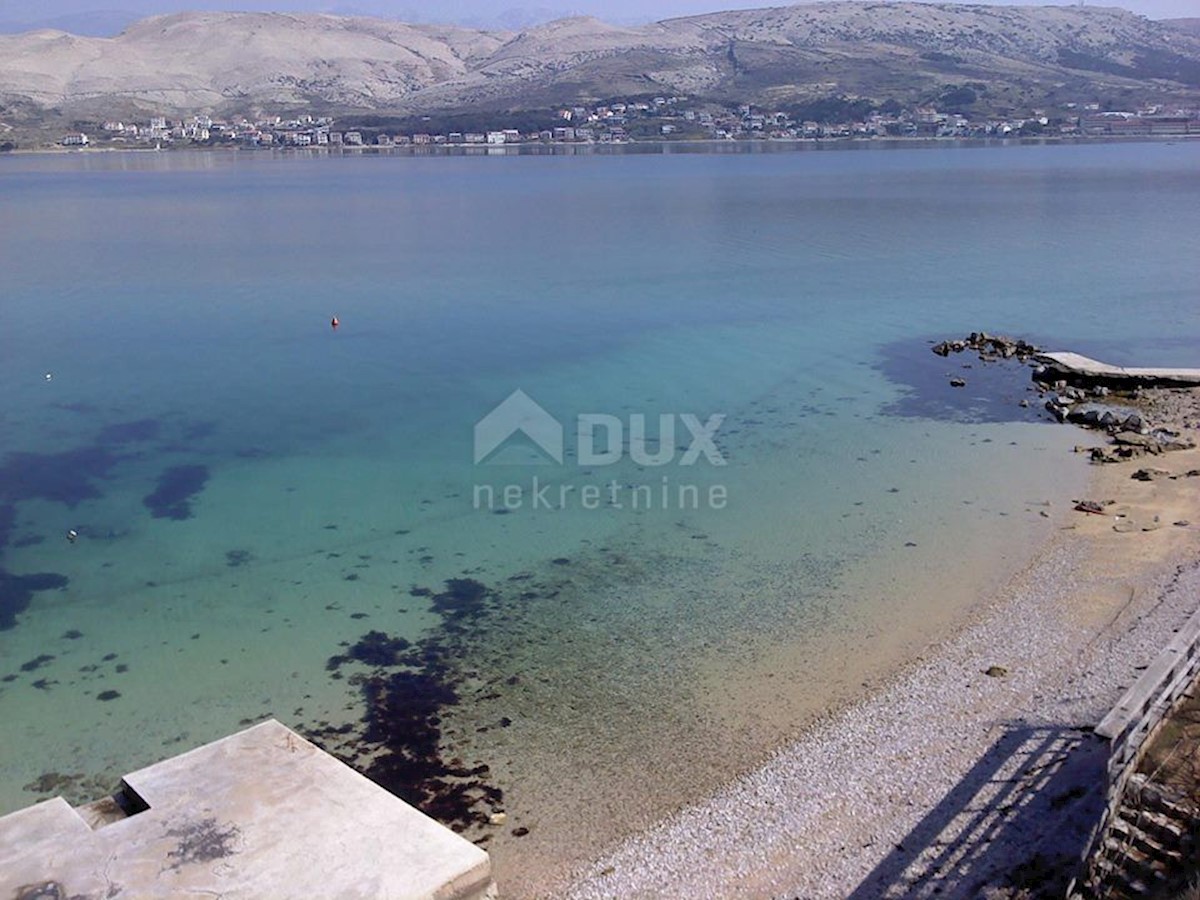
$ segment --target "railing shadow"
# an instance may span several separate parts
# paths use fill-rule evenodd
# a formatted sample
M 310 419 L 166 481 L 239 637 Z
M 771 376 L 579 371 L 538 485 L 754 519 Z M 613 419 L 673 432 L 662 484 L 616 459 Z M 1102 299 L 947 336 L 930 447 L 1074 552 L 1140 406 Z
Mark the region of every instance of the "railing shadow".
M 959 782 L 880 863 L 849 896 L 854 900 L 875 900 L 879 898 L 980 897 L 988 887 L 1027 888 L 1037 896 L 1062 896 L 1105 806 L 1107 746 L 1089 730 L 1061 726 L 1033 727 L 1022 724 L 1010 727 Z

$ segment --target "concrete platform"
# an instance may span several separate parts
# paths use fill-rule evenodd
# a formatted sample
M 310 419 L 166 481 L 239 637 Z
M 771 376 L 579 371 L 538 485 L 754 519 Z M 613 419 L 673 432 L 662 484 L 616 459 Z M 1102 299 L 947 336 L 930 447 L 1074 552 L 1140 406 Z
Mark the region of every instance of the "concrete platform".
M 1200 368 L 1159 368 L 1114 366 L 1071 352 L 1038 353 L 1035 358 L 1052 372 L 1071 383 L 1103 384 L 1110 386 L 1168 386 L 1183 387 L 1200 386 Z
M 433 900 L 481 900 L 495 895 L 487 853 L 405 803 L 273 720 L 125 776 L 117 798 L 74 809 L 59 797 L 0 818 L 0 897 L 104 900 L 118 896 L 145 898 L 429 898 Z

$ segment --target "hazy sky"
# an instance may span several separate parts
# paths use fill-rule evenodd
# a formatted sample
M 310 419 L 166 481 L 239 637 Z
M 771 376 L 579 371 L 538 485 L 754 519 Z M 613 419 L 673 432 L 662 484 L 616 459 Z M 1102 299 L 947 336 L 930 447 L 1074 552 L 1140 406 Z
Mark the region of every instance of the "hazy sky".
M 506 21 L 514 25 L 572 14 L 588 14 L 612 22 L 645 21 L 724 9 L 787 5 L 759 0 L 534 0 L 524 3 L 519 0 L 0 0 L 0 22 L 45 22 L 64 16 L 116 11 L 127 16 L 109 16 L 114 20 L 185 9 L 221 9 L 315 11 L 384 16 L 415 21 L 455 22 L 493 25 Z M 1119 5 L 1154 18 L 1200 16 L 1200 0 L 1126 0 L 1116 3 L 1110 1 L 1103 5 Z

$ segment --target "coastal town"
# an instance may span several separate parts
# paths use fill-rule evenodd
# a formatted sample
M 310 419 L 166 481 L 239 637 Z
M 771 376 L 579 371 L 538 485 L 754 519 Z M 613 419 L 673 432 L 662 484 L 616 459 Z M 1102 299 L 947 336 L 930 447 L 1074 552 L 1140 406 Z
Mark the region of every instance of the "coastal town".
M 469 131 L 430 127 L 433 120 L 426 116 L 415 129 L 408 120 L 392 120 L 379 116 L 267 116 L 219 118 L 203 115 L 78 123 L 80 129 L 63 135 L 58 142 L 63 147 L 157 148 L 200 147 L 367 149 L 454 147 L 489 149 L 519 145 L 578 145 L 697 140 L 810 141 L 858 139 L 890 139 L 1166 136 L 1200 135 L 1200 109 L 1147 104 L 1134 109 L 1107 109 L 1098 101 L 1067 102 L 1057 109 L 1034 108 L 1019 116 L 983 117 L 930 105 L 904 109 L 895 100 L 876 105 L 868 101 L 837 98 L 797 109 L 771 110 L 746 104 L 728 108 L 690 102 L 688 97 L 669 96 L 563 108 L 522 117 L 536 125 L 519 128 L 500 120 Z M 977 99 L 970 88 L 960 88 L 953 99 L 966 108 Z

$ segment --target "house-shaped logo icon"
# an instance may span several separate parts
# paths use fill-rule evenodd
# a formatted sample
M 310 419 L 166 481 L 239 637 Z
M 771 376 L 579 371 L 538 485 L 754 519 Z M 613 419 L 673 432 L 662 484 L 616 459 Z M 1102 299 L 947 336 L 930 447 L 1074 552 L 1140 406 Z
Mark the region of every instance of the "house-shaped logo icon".
M 477 465 L 495 456 L 500 449 L 518 435 L 524 435 L 546 458 L 525 460 L 526 464 L 545 463 L 547 458 L 562 465 L 564 446 L 564 432 L 561 423 L 524 392 L 518 388 L 474 426 L 474 460 Z

